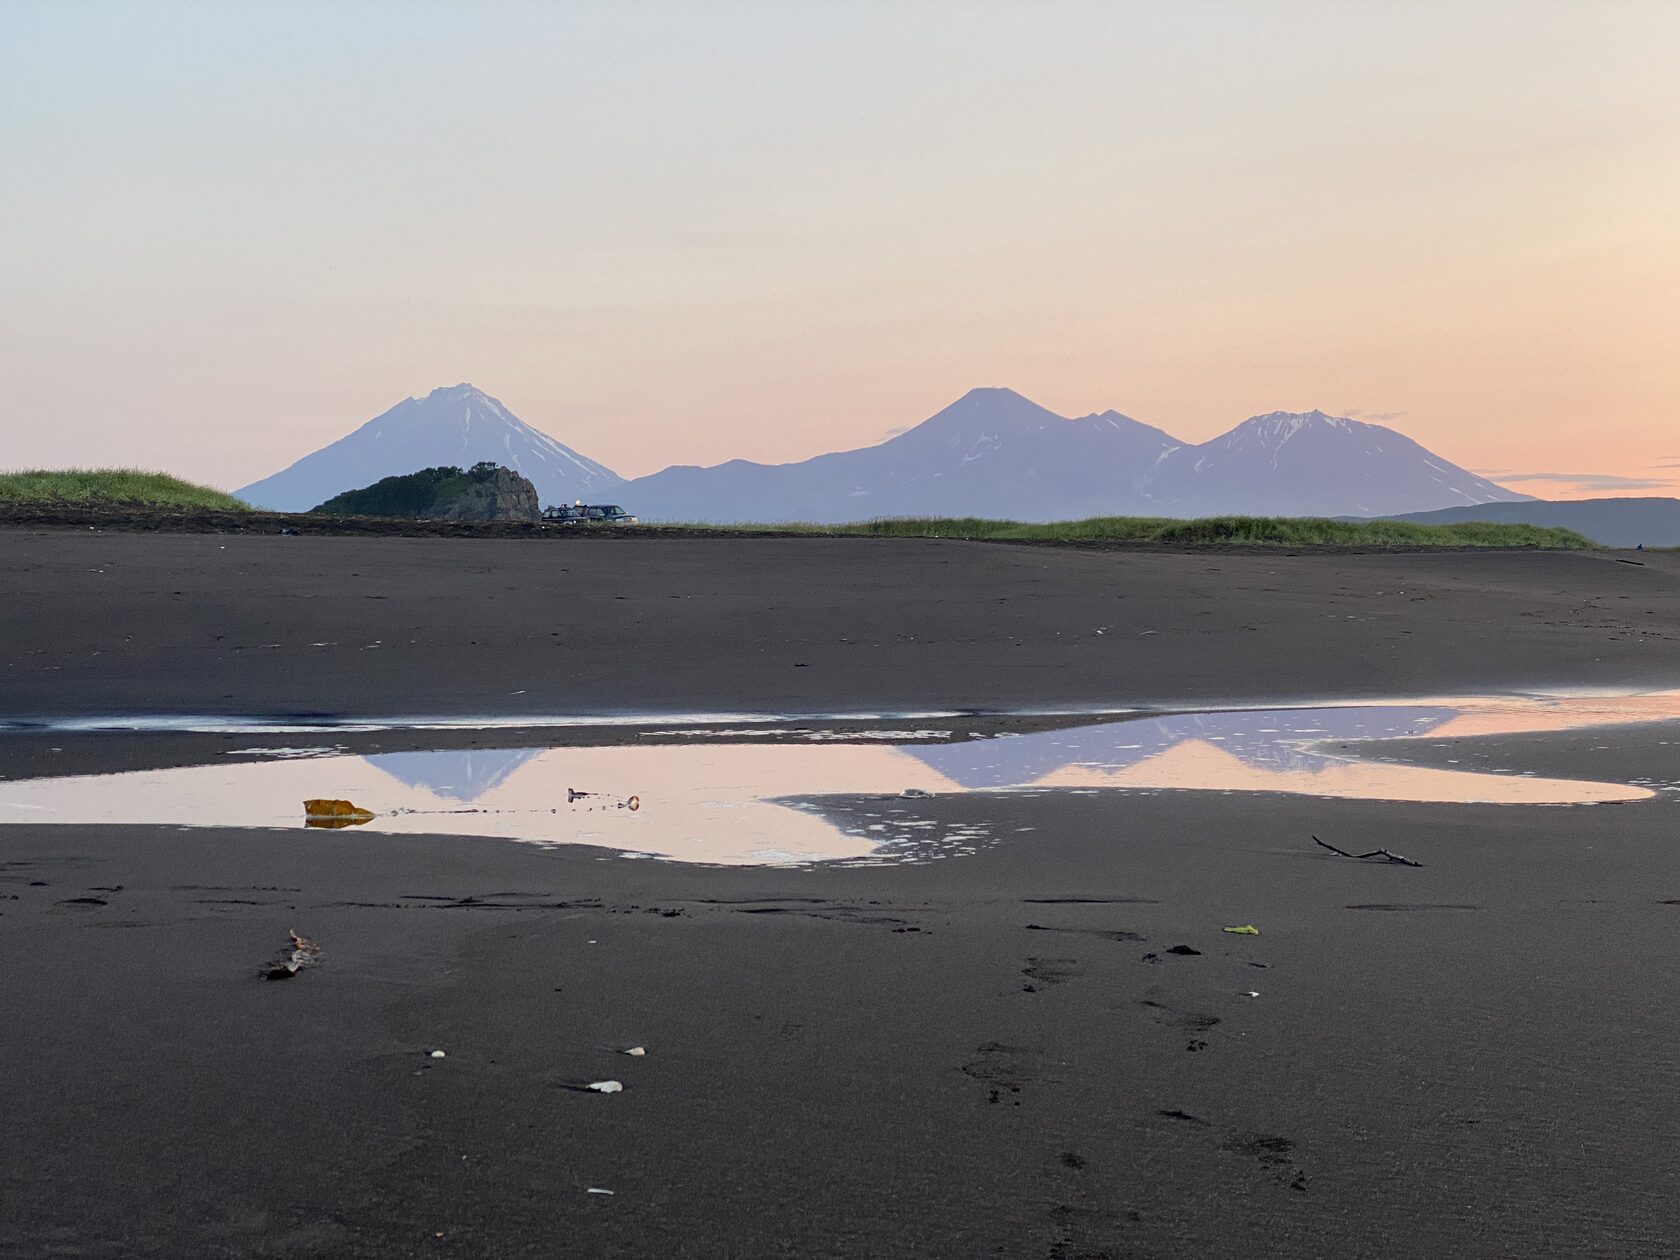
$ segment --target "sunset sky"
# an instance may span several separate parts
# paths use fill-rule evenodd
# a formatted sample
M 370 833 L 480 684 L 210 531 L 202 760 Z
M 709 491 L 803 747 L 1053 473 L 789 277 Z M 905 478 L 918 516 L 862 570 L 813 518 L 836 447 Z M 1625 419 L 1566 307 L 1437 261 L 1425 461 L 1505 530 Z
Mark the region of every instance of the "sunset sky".
M 1261 411 L 1315 409 L 1388 423 L 1452 460 L 1533 494 L 1680 493 L 1680 2 L 1329 2 L 806 0 L 567 3 L 133 3 L 0 0 L 0 467 L 139 463 L 231 488 L 267 474 L 413 394 L 472 380 L 536 426 L 626 475 L 738 457 L 775 462 L 877 441 L 979 385 L 1007 385 L 1066 415 L 1113 408 L 1197 442 Z

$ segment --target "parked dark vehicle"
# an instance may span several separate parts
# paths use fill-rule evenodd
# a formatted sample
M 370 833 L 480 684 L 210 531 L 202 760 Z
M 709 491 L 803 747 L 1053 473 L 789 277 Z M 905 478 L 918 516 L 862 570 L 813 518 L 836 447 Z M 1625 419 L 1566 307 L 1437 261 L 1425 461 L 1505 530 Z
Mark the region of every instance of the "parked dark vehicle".
M 575 503 L 570 505 L 550 506 L 543 511 L 544 520 L 551 523 L 570 524 L 637 524 L 637 517 L 628 513 L 619 505 L 590 505 Z

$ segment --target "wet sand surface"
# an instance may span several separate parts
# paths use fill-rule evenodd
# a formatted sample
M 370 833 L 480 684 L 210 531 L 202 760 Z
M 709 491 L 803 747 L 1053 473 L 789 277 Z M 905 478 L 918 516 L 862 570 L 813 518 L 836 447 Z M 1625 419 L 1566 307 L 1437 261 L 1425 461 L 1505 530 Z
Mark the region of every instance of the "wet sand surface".
M 1680 815 L 1672 792 L 1629 804 L 1535 808 L 1408 804 L 1208 792 L 1054 793 L 917 799 L 917 810 L 996 837 L 973 854 L 920 865 L 727 869 L 615 858 L 599 849 L 375 833 L 10 825 L 0 831 L 0 1256 L 446 1256 L 1661 1256 L 1673 1254 L 1677 1008 L 1667 999 L 1680 966 Z M 1094 703 L 1680 683 L 1680 572 L 1593 556 L 1130 556 L 934 544 L 771 556 L 784 543 L 662 543 L 607 592 L 605 562 L 638 546 L 578 547 L 576 587 L 532 590 L 553 544 L 381 540 L 7 535 L 2 709 L 28 715 L 122 712 L 550 712 L 597 707 L 727 710 Z M 1680 727 L 1670 724 L 1488 739 L 1387 741 L 1380 756 L 1619 782 L 1680 779 Z M 0 736 L 0 777 L 174 764 L 221 753 L 222 737 Z M 401 655 L 308 648 L 327 634 L 374 637 L 393 611 L 414 641 Z M 281 983 L 257 978 L 294 928 L 321 943 L 320 963 Z M 1389 847 L 1423 867 L 1351 862 L 1314 847 L 1313 834 L 1353 851 Z M 680 629 L 651 606 L 674 592 L 696 606 Z
M 39 828 L 7 837 L 3 895 L 6 1255 L 1439 1255 L 1671 1255 L 1675 1006 L 1680 879 L 1673 802 L 1554 810 L 1403 806 L 1201 795 L 954 802 L 942 807 L 1038 828 L 1019 842 L 932 866 L 817 871 L 695 869 L 471 840 Z M 322 943 L 321 964 L 283 984 L 255 979 L 292 927 Z M 1314 832 L 1354 848 L 1389 846 L 1424 868 L 1348 863 L 1313 849 Z M 567 1088 L 607 1078 L 627 1086 L 610 1097 Z
M 138 713 L 534 714 L 706 710 L 768 713 L 1285 700 L 1639 683 L 1671 686 L 1680 649 L 1680 554 L 1643 553 L 1638 564 L 1585 553 L 1338 554 L 1112 552 L 915 540 L 843 539 L 514 541 L 0 531 L 0 716 Z

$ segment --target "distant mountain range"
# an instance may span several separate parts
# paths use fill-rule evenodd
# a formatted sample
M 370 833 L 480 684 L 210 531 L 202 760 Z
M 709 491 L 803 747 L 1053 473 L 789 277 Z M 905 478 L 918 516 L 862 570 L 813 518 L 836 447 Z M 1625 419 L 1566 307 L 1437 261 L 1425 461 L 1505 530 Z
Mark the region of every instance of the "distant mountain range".
M 976 389 L 915 427 L 876 446 L 823 455 L 796 463 L 773 466 L 738 460 L 710 467 L 678 466 L 627 483 L 620 493 L 642 519 L 714 522 L 734 520 L 844 522 L 891 516 L 979 516 L 1025 520 L 1067 519 L 1125 512 L 1125 481 L 1139 470 L 1151 467 L 1179 443 L 1164 432 L 1113 411 L 1072 419 L 1064 418 L 1007 389 Z
M 847 522 L 886 516 L 980 516 L 1042 521 L 1104 515 L 1202 516 L 1220 514 L 1388 516 L 1460 505 L 1527 501 L 1526 497 L 1459 468 L 1389 428 L 1316 412 L 1257 415 L 1205 444 L 1184 444 L 1163 431 L 1111 410 L 1074 419 L 1061 416 L 1006 388 L 975 389 L 922 423 L 880 444 L 775 466 L 737 460 L 709 467 L 677 466 L 629 481 L 517 419 L 494 399 L 466 384 L 405 401 L 349 435 L 237 493 L 258 507 L 304 511 L 347 489 L 424 467 L 492 460 L 524 473 L 549 503 L 578 499 L 620 502 L 644 520 L 711 522 Z
M 306 511 L 345 491 L 365 487 L 385 477 L 440 466 L 468 467 L 485 460 L 516 470 L 532 481 L 545 504 L 589 498 L 623 482 L 618 475 L 521 421 L 495 399 L 469 384 L 434 390 L 422 399 L 408 398 L 337 441 L 306 456 L 279 472 L 234 492 L 257 507 L 281 511 Z
M 1473 520 L 1500 523 L 1515 523 L 1572 529 L 1606 547 L 1680 547 L 1680 499 L 1663 497 L 1619 498 L 1608 497 L 1582 500 L 1505 502 L 1475 507 L 1457 507 L 1402 515 L 1391 518 L 1425 524 L 1447 524 Z

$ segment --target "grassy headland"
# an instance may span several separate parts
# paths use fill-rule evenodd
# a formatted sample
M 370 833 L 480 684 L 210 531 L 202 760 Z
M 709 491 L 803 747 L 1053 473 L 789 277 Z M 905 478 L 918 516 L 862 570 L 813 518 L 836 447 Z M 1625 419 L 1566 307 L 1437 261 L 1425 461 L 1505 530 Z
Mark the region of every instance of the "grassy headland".
M 843 536 L 919 537 L 1005 541 L 1069 541 L 1278 546 L 1477 547 L 1590 548 L 1596 544 L 1572 530 L 1516 524 L 1468 522 L 1445 525 L 1424 525 L 1392 521 L 1347 522 L 1325 518 L 1279 518 L 1234 516 L 1191 520 L 1137 517 L 1100 517 L 1074 521 L 1036 524 L 978 518 L 895 518 L 840 525 L 739 525 L 738 529 Z
M 73 469 L 39 469 L 0 474 L 0 505 L 115 505 L 169 508 L 195 508 L 248 511 L 248 504 L 223 492 L 157 472 L 119 468 Z
M 455 466 L 439 466 L 405 474 L 383 478 L 369 486 L 344 492 L 311 509 L 312 514 L 387 517 L 419 517 L 427 515 L 434 505 L 447 500 L 474 484 L 477 467 L 471 472 Z

